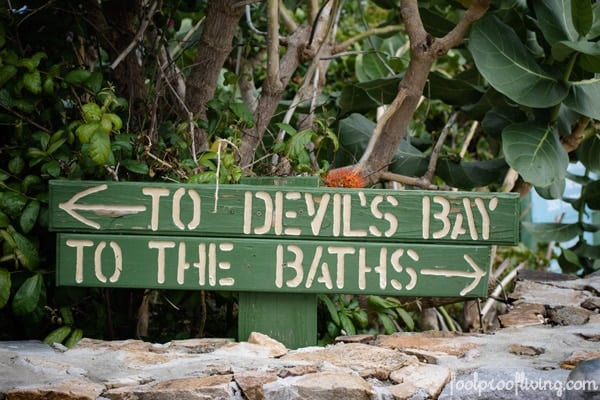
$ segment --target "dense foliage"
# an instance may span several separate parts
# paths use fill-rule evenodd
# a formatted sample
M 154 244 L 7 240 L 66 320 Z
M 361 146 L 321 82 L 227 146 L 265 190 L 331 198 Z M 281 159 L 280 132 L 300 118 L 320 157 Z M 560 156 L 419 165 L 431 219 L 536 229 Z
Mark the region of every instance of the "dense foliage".
M 230 2 L 176 1 L 149 2 L 81 1 L 10 1 L 0 12 L 0 205 L 0 339 L 39 338 L 72 344 L 83 335 L 103 338 L 142 337 L 154 340 L 207 335 L 235 335 L 235 294 L 146 291 L 54 287 L 54 237 L 48 231 L 48 181 L 52 179 L 158 180 L 198 183 L 236 183 L 243 175 L 324 174 L 331 168 L 355 165 L 370 144 L 383 106 L 393 104 L 413 55 L 397 2 L 385 0 L 366 2 L 303 2 L 287 0 L 280 4 L 282 46 L 274 54 L 282 53 L 279 86 L 273 83 L 267 33 L 273 26 L 266 17 L 273 2 L 259 2 L 239 7 Z M 525 226 L 541 241 L 570 242 L 557 253 L 564 271 L 582 274 L 599 269 L 600 246 L 591 242 L 589 235 L 600 228 L 589 219 L 590 212 L 600 209 L 600 107 L 600 6 L 589 1 L 532 1 L 495 1 L 461 44 L 436 58 L 416 111 L 410 115 L 408 134 L 392 152 L 388 178 L 413 185 L 422 184 L 433 158 L 435 170 L 423 187 L 528 191 L 532 184 L 545 198 L 561 198 L 567 179 L 582 185 L 581 196 L 567 200 L 580 215 L 577 222 Z M 365 304 L 346 296 L 323 297 L 323 335 L 330 338 L 342 332 L 414 330 L 414 320 L 397 299 L 369 298 Z M 432 0 L 418 2 L 425 31 L 438 38 L 448 34 L 464 15 L 471 2 Z M 232 48 L 225 51 L 220 64 L 208 48 L 223 48 L 204 41 L 221 7 L 235 9 Z M 319 39 L 322 60 L 312 61 L 307 48 Z M 575 176 L 566 171 L 570 161 L 583 164 L 585 175 Z M 192 97 L 214 82 L 214 90 L 205 103 Z M 215 68 L 196 71 L 200 55 Z M 444 130 L 448 134 L 440 149 L 433 148 Z M 261 140 L 253 147 L 247 143 L 260 133 Z

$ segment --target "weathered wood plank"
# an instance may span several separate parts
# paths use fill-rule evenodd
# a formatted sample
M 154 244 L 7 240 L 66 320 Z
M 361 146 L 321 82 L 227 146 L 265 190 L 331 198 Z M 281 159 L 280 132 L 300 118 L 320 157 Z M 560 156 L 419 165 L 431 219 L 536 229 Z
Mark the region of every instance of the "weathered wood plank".
M 371 240 L 375 241 L 495 244 L 516 244 L 518 240 L 518 223 L 519 207 L 517 194 L 493 193 L 368 190 L 269 186 L 225 185 L 199 185 L 133 182 L 50 181 L 50 228 L 55 231 L 124 232 L 135 234 L 170 234 L 194 236 L 205 235 L 209 236 L 314 239 L 330 238 L 336 240 L 360 241 Z
M 201 237 L 82 234 L 59 233 L 57 241 L 57 284 L 62 285 L 109 287 L 224 290 L 291 293 L 313 293 L 380 294 L 402 296 L 434 296 L 483 297 L 487 295 L 490 258 L 490 249 L 486 246 L 461 246 L 387 243 L 354 243 L 338 241 L 305 241 Z

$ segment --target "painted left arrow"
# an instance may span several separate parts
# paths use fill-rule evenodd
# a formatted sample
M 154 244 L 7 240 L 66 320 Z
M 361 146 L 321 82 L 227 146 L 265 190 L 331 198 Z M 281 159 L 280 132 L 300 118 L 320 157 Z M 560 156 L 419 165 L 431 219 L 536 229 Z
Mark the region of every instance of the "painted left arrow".
M 465 260 L 470 266 L 472 268 L 472 272 L 466 271 L 449 270 L 439 269 L 423 269 L 419 272 L 423 275 L 428 275 L 450 277 L 456 277 L 471 278 L 472 282 L 460 291 L 460 296 L 464 296 L 471 291 L 476 288 L 480 281 L 486 274 L 486 272 L 478 266 L 475 262 L 468 254 L 463 255 Z
M 93 211 L 98 215 L 116 217 L 129 214 L 135 214 L 146 210 L 146 206 L 124 205 L 83 204 L 77 204 L 77 201 L 89 195 L 106 190 L 108 186 L 105 183 L 82 191 L 76 194 L 66 202 L 62 203 L 59 203 L 58 207 L 80 222 L 96 229 L 100 229 L 100 224 L 86 218 L 76 211 Z

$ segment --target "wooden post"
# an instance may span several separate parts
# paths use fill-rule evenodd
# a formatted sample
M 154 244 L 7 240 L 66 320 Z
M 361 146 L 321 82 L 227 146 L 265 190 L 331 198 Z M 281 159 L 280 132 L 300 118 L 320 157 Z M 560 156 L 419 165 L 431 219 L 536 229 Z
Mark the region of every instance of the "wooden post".
M 267 335 L 279 341 L 291 349 L 317 345 L 317 294 L 302 294 L 298 293 L 288 294 L 257 292 L 239 292 L 238 303 L 238 340 L 246 340 L 252 331 L 256 331 Z M 245 178 L 242 183 L 252 185 L 265 185 L 311 187 L 319 187 L 319 177 L 286 177 L 282 178 L 270 177 L 258 177 L 256 178 Z

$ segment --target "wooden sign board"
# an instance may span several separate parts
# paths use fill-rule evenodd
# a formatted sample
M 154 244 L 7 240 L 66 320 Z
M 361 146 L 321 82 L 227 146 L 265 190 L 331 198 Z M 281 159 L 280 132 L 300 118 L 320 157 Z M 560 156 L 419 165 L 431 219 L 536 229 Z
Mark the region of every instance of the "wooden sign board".
M 307 187 L 317 183 L 313 178 L 254 179 L 255 185 L 202 185 L 132 182 L 50 181 L 50 228 L 57 232 L 57 284 L 62 285 L 106 287 L 205 290 L 229 290 L 239 292 L 239 336 L 244 339 L 253 329 L 265 333 L 293 348 L 316 344 L 317 327 L 316 312 L 318 293 L 370 294 L 419 297 L 486 297 L 492 244 L 516 244 L 518 240 L 519 199 L 517 194 L 342 189 Z
M 234 185 L 196 185 L 129 182 L 124 183 L 100 182 L 51 181 L 50 228 L 56 231 L 118 232 L 135 234 L 270 238 L 304 240 L 329 238 L 336 241 L 423 242 L 461 244 L 516 244 L 518 240 L 518 226 L 515 222 L 519 212 L 518 194 L 415 191 L 367 190 Z
M 164 236 L 77 234 L 60 233 L 58 237 L 58 285 L 103 286 L 137 288 L 253 291 L 258 292 L 371 294 L 403 296 L 423 296 L 486 297 L 490 257 L 490 249 L 486 246 L 462 246 L 409 244 L 282 240 Z

